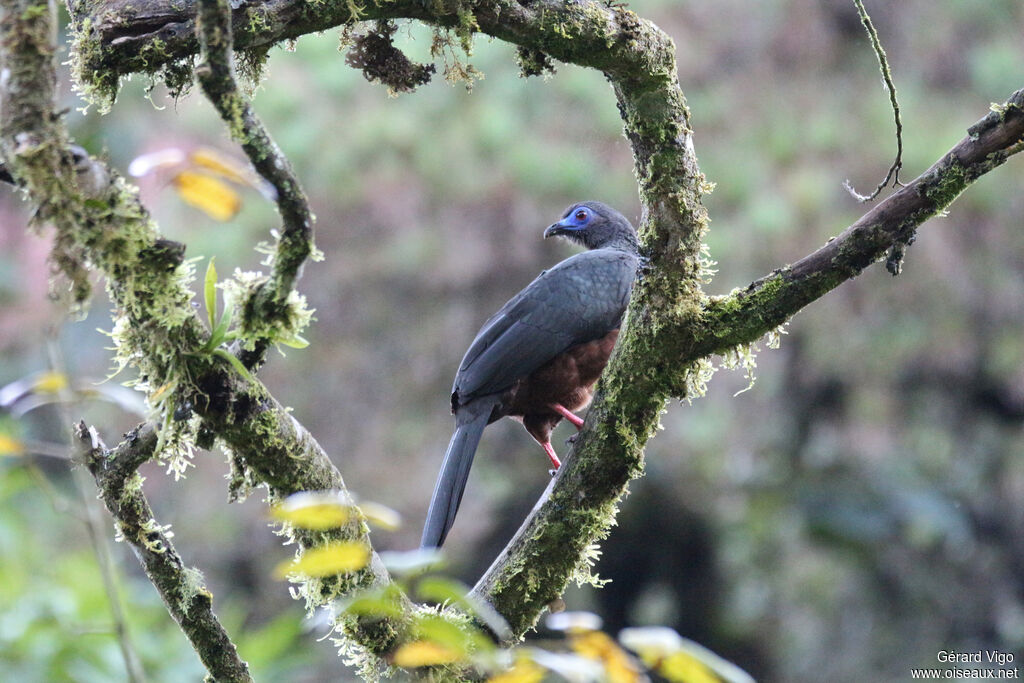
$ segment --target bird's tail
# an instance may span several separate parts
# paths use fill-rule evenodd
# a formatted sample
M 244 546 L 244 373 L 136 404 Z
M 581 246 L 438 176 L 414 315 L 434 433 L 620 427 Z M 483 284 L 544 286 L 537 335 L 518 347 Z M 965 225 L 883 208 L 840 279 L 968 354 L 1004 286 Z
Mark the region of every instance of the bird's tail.
M 450 441 L 432 497 L 423 531 L 421 543 L 422 548 L 441 547 L 453 523 L 461 501 L 475 453 L 483 431 L 488 422 L 490 410 L 485 410 L 476 415 L 468 422 L 458 425 Z

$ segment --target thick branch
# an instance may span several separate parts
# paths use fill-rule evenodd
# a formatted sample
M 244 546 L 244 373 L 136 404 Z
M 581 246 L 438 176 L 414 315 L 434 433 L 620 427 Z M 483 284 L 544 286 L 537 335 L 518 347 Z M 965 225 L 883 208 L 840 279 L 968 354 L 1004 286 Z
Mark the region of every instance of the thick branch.
M 152 429 L 138 430 L 127 435 L 127 439 L 110 452 L 97 440 L 93 432 L 81 422 L 76 428 L 76 435 L 81 443 L 85 463 L 95 479 L 106 507 L 114 518 L 120 535 L 131 545 L 147 576 L 156 588 L 170 613 L 188 638 L 207 670 L 218 681 L 252 681 L 247 664 L 240 658 L 234 645 L 212 610 L 212 594 L 203 586 L 200 572 L 185 566 L 170 540 L 170 533 L 158 524 L 142 490 L 142 480 L 136 473 L 137 467 L 153 456 L 158 437 Z
M 738 344 L 751 342 L 784 322 L 803 307 L 850 279 L 881 258 L 892 245 L 912 239 L 917 228 L 928 219 L 941 213 L 977 178 L 1003 164 L 1010 156 L 1024 150 L 1024 92 L 1022 88 L 968 130 L 968 135 L 919 177 L 887 198 L 818 250 L 793 264 L 777 270 L 729 296 L 708 302 L 704 312 L 701 333 L 692 341 L 677 347 L 679 361 L 685 362 L 725 350 Z
M 646 45 L 615 44 L 624 30 L 615 17 L 631 16 L 627 23 L 651 26 L 629 11 L 594 2 L 565 3 L 559 0 L 539 0 L 521 3 L 510 0 L 422 2 L 418 0 L 379 0 L 359 3 L 337 2 L 310 3 L 293 0 L 266 0 L 239 5 L 232 11 L 231 24 L 236 49 L 266 48 L 285 40 L 360 20 L 409 18 L 449 28 L 460 26 L 469 15 L 483 33 L 546 52 L 559 59 L 604 70 L 629 69 L 648 49 Z M 195 56 L 200 48 L 196 35 L 197 1 L 173 2 L 165 0 L 70 0 L 69 9 L 73 20 L 91 47 L 81 55 L 87 75 L 99 78 L 119 77 L 134 73 L 151 73 L 179 59 Z M 357 18 L 350 11 L 357 6 L 362 8 Z M 620 61 L 627 52 L 635 56 Z

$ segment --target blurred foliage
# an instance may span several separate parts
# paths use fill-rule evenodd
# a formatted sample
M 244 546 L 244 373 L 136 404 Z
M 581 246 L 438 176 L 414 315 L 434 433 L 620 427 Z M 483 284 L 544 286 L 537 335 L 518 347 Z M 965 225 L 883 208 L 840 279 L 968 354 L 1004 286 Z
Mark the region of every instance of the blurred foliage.
M 125 679 L 124 666 L 96 559 L 85 538 L 82 511 L 76 501 L 71 482 L 58 476 L 54 485 L 40 486 L 40 478 L 48 476 L 38 466 L 6 467 L 0 482 L 0 553 L 5 561 L 0 564 L 0 666 L 5 680 L 27 683 L 65 681 L 105 683 Z M 205 671 L 145 577 L 133 577 L 122 584 L 120 592 L 124 605 L 131 639 L 150 681 L 189 683 L 201 679 Z M 258 679 L 291 680 L 305 661 L 293 648 L 303 629 L 301 614 L 288 611 L 255 628 L 244 626 L 249 610 L 239 603 L 224 604 L 220 614 Z
M 689 406 L 671 406 L 647 451 L 649 475 L 634 485 L 596 570 L 613 581 L 602 589 L 572 589 L 565 602 L 601 614 L 609 634 L 631 625 L 665 623 L 767 681 L 853 681 L 905 679 L 911 666 L 931 666 L 938 650 L 1024 650 L 1024 267 L 1024 166 L 1017 158 L 969 189 L 946 217 L 925 225 L 896 280 L 876 266 L 795 317 L 779 351 L 761 353 L 755 388 L 733 399 L 747 383 L 742 374 L 717 376 L 707 397 Z M 317 311 L 309 348 L 274 357 L 260 376 L 331 454 L 352 488 L 397 510 L 408 521 L 397 533 L 373 533 L 380 549 L 413 547 L 451 426 L 447 399 L 457 362 L 480 323 L 537 273 L 571 251 L 540 239 L 541 229 L 571 201 L 596 197 L 638 216 L 631 161 L 610 88 L 600 75 L 560 64 L 550 80 L 518 78 L 511 47 L 478 37 L 472 63 L 485 74 L 470 93 L 439 81 L 396 99 L 345 65 L 333 33 L 299 39 L 295 53 L 274 49 L 255 103 L 310 194 L 325 262 L 308 266 L 300 285 Z M 690 3 L 636 0 L 630 6 L 673 36 L 702 168 L 718 188 L 706 199 L 713 221 L 707 241 L 720 270 L 708 291 L 724 293 L 806 254 L 857 218 L 864 209 L 841 189 L 845 178 L 863 192 L 879 181 L 894 155 L 891 114 L 870 47 L 849 0 Z M 120 662 L 109 624 L 90 549 L 73 514 L 56 512 L 27 468 L 33 462 L 60 491 L 69 484 L 54 462 L 1 458 L 0 669 L 16 671 L 22 680 L 61 680 L 61 665 L 84 681 L 117 678 Z M 988 106 L 1024 84 L 1024 7 L 1016 0 L 907 0 L 899 3 L 867 2 L 890 59 L 905 122 L 905 179 L 921 172 L 962 137 Z M 271 573 L 282 554 L 258 501 L 227 507 L 222 455 L 201 454 L 187 480 L 176 485 L 151 466 L 147 488 L 161 523 L 171 522 L 186 560 L 201 568 L 256 674 L 272 680 L 309 681 L 346 676 L 335 652 L 299 630 L 300 611 Z M 547 482 L 545 460 L 518 425 L 498 423 L 487 431 L 447 552 L 464 580 L 474 582 L 521 521 Z M 46 302 L 45 240 L 25 234 L 26 212 L 12 192 L 0 197 L 0 386 L 48 367 L 43 334 L 61 318 Z M 164 148 L 233 150 L 212 110 L 194 94 L 174 104 L 130 82 L 110 116 L 69 114 L 77 140 L 123 169 L 137 156 Z M 277 223 L 272 206 L 246 189 L 238 217 L 220 224 L 184 203 L 153 174 L 138 181 L 166 236 L 188 243 L 188 256 L 215 257 L 220 271 L 260 268 L 255 246 Z M 119 553 L 133 637 L 153 680 L 195 680 L 197 663 L 129 556 Z M 88 319 L 58 328 L 72 378 L 100 378 L 108 371 L 105 303 L 97 299 Z M 59 421 L 40 408 L 20 427 L 19 438 L 64 443 Z M 429 32 L 402 22 L 394 40 L 417 62 L 428 61 Z M 116 411 L 90 408 L 85 417 L 111 442 L 133 422 Z

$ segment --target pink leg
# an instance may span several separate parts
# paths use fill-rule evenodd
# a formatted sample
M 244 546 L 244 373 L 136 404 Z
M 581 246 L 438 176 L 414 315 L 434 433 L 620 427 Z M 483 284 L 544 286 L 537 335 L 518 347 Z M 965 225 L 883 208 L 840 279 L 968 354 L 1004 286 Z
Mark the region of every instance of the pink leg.
M 578 430 L 582 428 L 584 421 L 559 403 L 554 403 L 549 406 L 564 418 L 575 426 Z
M 555 452 L 550 442 L 548 441 L 541 444 L 551 462 L 554 469 L 556 470 L 560 468 L 560 461 Z

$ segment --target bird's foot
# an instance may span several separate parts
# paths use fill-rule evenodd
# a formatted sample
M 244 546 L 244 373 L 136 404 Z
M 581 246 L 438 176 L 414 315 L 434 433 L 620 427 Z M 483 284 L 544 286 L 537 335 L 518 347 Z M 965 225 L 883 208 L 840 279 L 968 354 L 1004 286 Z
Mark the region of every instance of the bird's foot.
M 584 421 L 559 403 L 552 403 L 549 407 L 575 426 L 578 430 L 582 428 Z

